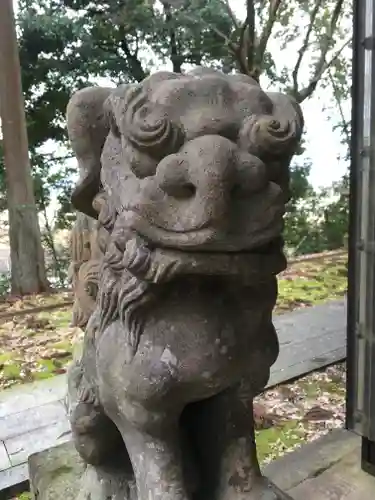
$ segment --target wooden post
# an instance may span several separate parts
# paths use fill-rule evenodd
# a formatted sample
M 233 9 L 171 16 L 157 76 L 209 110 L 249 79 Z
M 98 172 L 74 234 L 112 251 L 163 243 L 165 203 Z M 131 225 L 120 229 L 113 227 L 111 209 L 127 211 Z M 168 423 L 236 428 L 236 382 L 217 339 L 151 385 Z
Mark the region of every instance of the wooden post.
M 21 295 L 45 291 L 48 287 L 37 211 L 35 202 L 28 150 L 28 144 L 24 106 L 22 91 L 20 64 L 12 0 L 0 0 L 0 110 L 7 188 L 7 195 L 9 218 L 9 234 L 11 253 L 11 266 L 12 292 Z

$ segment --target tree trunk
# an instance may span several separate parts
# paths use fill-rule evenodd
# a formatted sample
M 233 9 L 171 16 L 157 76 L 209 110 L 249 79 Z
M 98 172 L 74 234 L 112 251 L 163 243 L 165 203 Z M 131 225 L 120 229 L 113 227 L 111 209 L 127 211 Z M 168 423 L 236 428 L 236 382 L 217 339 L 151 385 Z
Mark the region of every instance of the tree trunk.
M 0 0 L 0 109 L 4 151 L 4 160 L 6 173 L 9 220 L 9 234 L 11 254 L 11 275 L 12 293 L 19 295 L 38 293 L 45 291 L 49 288 L 45 270 L 44 255 L 41 242 L 41 237 L 35 200 L 28 151 L 28 145 L 23 97 L 22 93 L 20 67 L 12 0 Z

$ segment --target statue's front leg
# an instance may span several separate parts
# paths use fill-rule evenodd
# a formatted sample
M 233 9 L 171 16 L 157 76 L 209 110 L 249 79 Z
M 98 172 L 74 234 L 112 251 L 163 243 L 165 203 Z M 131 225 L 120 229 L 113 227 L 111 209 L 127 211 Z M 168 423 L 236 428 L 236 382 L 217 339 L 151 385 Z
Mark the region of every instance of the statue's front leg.
M 123 413 L 120 408 L 115 419 L 116 423 L 121 432 L 132 463 L 137 485 L 138 495 L 138 500 L 190 500 L 185 479 L 183 459 L 182 455 L 180 430 L 178 424 L 178 418 L 171 419 L 156 411 L 150 411 L 137 405 L 132 406 L 131 402 Z M 135 421 L 131 422 L 126 418 L 125 413 L 134 415 Z
M 192 409 L 189 427 L 199 455 L 200 470 L 203 483 L 200 491 L 195 500 L 287 500 L 285 496 L 277 492 L 261 474 L 257 456 L 254 432 L 253 407 L 253 395 L 249 387 L 243 385 L 231 388 L 208 400 L 196 404 Z

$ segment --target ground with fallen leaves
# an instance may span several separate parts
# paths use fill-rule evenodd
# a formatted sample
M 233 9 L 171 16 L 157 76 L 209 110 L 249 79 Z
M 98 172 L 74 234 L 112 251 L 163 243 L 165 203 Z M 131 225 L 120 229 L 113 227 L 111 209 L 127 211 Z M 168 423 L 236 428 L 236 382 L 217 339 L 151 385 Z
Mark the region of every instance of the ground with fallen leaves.
M 258 449 L 258 456 L 261 463 L 265 464 L 295 449 L 305 442 L 311 442 L 333 429 L 343 427 L 345 419 L 346 371 L 345 362 L 328 368 L 320 372 L 315 372 L 290 384 L 284 384 L 266 391 L 257 397 L 254 402 L 254 414 L 256 429 L 256 438 Z

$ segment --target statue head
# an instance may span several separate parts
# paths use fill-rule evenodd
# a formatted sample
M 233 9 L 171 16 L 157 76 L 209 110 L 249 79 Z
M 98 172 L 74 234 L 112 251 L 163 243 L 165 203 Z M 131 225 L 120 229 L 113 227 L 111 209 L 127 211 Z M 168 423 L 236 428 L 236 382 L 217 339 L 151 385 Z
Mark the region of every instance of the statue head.
M 279 253 L 285 207 L 288 197 L 289 165 L 301 139 L 303 120 L 299 106 L 292 98 L 282 94 L 264 92 L 254 80 L 244 75 L 226 75 L 213 70 L 199 68 L 186 74 L 159 72 L 136 84 L 123 85 L 112 91 L 102 106 L 107 125 L 107 133 L 102 146 L 100 184 L 97 175 L 91 177 L 90 193 L 97 194 L 85 203 L 93 206 L 107 235 L 102 246 L 105 255 L 102 273 L 105 279 L 99 289 L 102 298 L 100 307 L 106 311 L 101 322 L 103 328 L 116 314 L 131 324 L 131 312 L 138 300 L 143 301 L 154 293 L 148 284 L 171 280 L 177 274 L 241 274 L 244 267 L 252 267 L 250 255 Z M 77 187 L 78 193 L 82 185 L 88 187 L 89 172 Z M 269 275 L 281 271 L 270 266 Z M 244 265 L 233 264 L 235 258 Z M 263 266 L 259 274 L 267 274 Z
M 111 193 L 114 206 L 126 226 L 154 246 L 193 251 L 232 252 L 248 251 L 269 241 L 280 235 L 287 191 L 288 165 L 297 148 L 302 132 L 302 116 L 298 105 L 290 98 L 281 94 L 267 94 L 249 77 L 223 74 L 209 70 L 182 75 L 171 73 L 156 73 L 139 84 L 122 86 L 109 97 L 106 105 L 112 126 L 102 152 L 102 181 L 106 191 Z

